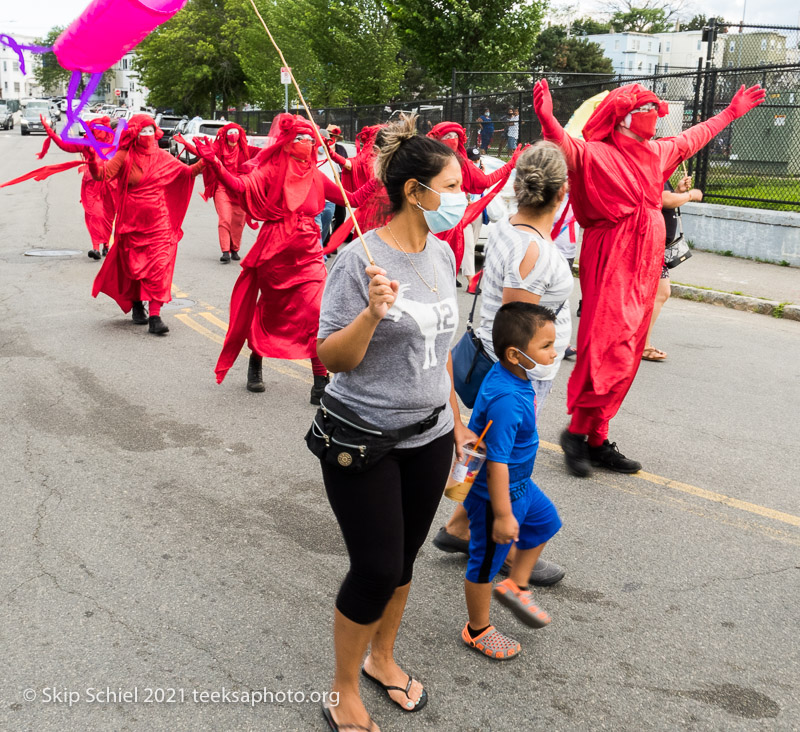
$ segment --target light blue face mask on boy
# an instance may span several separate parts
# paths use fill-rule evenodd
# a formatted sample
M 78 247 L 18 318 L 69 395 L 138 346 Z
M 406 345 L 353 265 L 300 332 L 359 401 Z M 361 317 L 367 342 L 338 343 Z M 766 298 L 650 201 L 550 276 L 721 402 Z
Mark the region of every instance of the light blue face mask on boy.
M 421 183 L 424 188 L 437 193 L 440 198 L 440 206 L 435 210 L 426 210 L 417 202 L 417 207 L 422 211 L 429 229 L 434 234 L 450 230 L 460 222 L 467 208 L 467 201 L 464 193 L 441 193 Z

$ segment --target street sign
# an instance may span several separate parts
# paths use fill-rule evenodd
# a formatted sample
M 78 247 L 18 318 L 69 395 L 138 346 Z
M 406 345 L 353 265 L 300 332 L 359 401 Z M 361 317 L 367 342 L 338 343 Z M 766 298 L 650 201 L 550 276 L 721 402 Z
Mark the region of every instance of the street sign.
M 280 73 L 281 75 L 281 84 L 287 85 L 291 84 L 291 69 L 288 67 L 281 67 Z
M 121 89 L 117 88 L 115 88 L 114 93 L 115 96 L 117 97 L 121 96 Z

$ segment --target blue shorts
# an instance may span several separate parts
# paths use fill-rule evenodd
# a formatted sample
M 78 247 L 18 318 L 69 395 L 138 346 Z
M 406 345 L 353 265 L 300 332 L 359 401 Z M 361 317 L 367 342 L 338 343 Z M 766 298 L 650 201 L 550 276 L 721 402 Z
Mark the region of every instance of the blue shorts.
M 469 557 L 466 575 L 467 580 L 476 583 L 489 583 L 494 579 L 509 553 L 512 544 L 500 545 L 491 540 L 494 517 L 491 502 L 470 491 L 463 504 L 468 514 L 470 525 Z M 562 523 L 554 504 L 529 477 L 527 488 L 524 494 L 512 502 L 512 511 L 519 525 L 519 539 L 516 546 L 520 550 L 532 549 L 546 542 L 554 536 L 561 527 Z

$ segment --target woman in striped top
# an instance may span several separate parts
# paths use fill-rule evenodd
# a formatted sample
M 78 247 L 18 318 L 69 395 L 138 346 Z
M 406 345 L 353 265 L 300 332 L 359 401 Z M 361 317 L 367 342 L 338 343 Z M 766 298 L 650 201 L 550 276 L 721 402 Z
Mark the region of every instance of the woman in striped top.
M 552 365 L 526 364 L 536 395 L 536 411 L 537 419 L 557 373 L 572 334 L 571 316 L 568 300 L 573 288 L 571 268 L 550 237 L 556 213 L 567 192 L 567 165 L 561 150 L 552 143 L 541 141 L 524 151 L 516 162 L 514 186 L 518 211 L 491 227 L 487 243 L 483 277 L 481 282 L 482 296 L 479 327 L 477 333 L 488 356 L 496 362 L 492 341 L 492 329 L 496 313 L 503 304 L 514 301 L 536 302 L 556 312 L 556 360 Z M 433 544 L 446 551 L 468 551 L 469 524 L 466 511 L 459 505 L 444 528 L 438 532 Z M 558 565 L 539 559 L 531 575 L 531 584 L 549 585 L 559 581 L 565 573 Z M 508 562 L 500 572 L 507 571 Z

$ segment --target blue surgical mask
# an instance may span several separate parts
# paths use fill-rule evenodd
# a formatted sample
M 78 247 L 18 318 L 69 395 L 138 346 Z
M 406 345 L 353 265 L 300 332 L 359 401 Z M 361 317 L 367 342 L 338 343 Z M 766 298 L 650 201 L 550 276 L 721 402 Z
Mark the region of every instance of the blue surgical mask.
M 516 351 L 534 364 L 534 368 L 526 368 L 520 364 L 518 365 L 525 371 L 529 381 L 538 381 L 549 375 L 552 365 L 546 365 L 537 363 L 537 362 L 521 350 L 515 348 Z
M 463 193 L 441 193 L 421 183 L 424 188 L 437 193 L 440 198 L 440 206 L 434 210 L 426 210 L 417 202 L 417 206 L 422 212 L 430 231 L 435 234 L 450 230 L 460 222 L 467 208 L 467 200 Z

